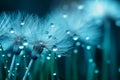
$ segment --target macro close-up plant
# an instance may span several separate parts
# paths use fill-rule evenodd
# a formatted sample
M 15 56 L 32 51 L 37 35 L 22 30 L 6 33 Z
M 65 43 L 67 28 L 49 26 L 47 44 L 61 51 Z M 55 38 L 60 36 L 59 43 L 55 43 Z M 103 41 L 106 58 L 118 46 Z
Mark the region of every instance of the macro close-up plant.
M 114 0 L 57 0 L 59 1 L 54 0 L 48 1 L 50 0 L 27 0 L 23 1 L 17 0 L 13 1 L 1 0 L 0 3 L 0 61 L 0 80 L 119 80 L 120 71 L 119 54 L 120 51 L 119 46 L 119 40 L 120 32 L 119 34 L 120 22 L 120 1 Z

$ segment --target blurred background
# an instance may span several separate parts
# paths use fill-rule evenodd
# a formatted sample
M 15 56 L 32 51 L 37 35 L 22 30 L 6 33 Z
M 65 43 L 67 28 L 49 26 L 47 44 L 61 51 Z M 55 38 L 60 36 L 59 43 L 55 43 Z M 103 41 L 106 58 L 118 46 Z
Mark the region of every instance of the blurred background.
M 105 22 L 104 20 L 104 25 L 101 25 L 104 27 L 103 34 L 102 42 L 96 46 L 89 45 L 85 45 L 81 43 L 78 41 L 75 42 L 74 47 L 74 48 L 66 53 L 66 55 L 59 55 L 52 59 L 52 57 L 48 57 L 48 55 L 46 55 L 45 61 L 40 58 L 36 61 L 35 61 L 30 70 L 30 72 L 27 78 L 27 80 L 120 80 L 120 63 L 119 59 L 120 55 L 120 46 L 119 48 L 120 42 L 120 20 L 119 22 L 115 22 L 120 19 L 120 17 L 116 19 L 109 16 L 107 16 Z M 68 4 L 74 3 L 78 3 L 76 2 L 82 3 L 85 1 L 83 0 L 0 0 L 0 11 L 1 13 L 5 11 L 9 12 L 18 11 L 28 12 L 29 13 L 36 14 L 40 17 L 44 17 L 59 6 L 63 6 L 65 4 L 70 5 Z M 22 80 L 22 78 L 26 69 L 26 65 L 27 66 L 30 59 L 29 56 L 25 55 L 27 56 L 23 56 L 23 60 L 22 58 L 20 62 L 24 65 L 19 65 L 16 75 L 16 78 L 10 80 Z M 5 66 L 0 66 L 0 76 L 1 80 L 5 80 L 6 74 L 4 67 Z M 119 4 L 120 2 L 120 1 L 116 0 L 114 0 L 115 2 Z M 7 57 L 10 62 L 12 57 Z M 118 9 L 119 13 L 120 11 L 120 6 Z M 54 72 L 50 71 L 51 69 L 53 70 L 54 68 Z M 25 61 L 24 58 L 24 57 L 27 57 Z M 94 0 L 90 0 L 88 1 L 92 1 Z M 54 63 L 51 62 L 54 61 Z M 1 56 L 2 58 L 2 53 Z

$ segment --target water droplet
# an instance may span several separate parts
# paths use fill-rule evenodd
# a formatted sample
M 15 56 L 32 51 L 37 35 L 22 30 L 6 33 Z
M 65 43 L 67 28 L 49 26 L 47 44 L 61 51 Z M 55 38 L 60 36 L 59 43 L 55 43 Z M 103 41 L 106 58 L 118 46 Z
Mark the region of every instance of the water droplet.
M 98 74 L 99 72 L 100 71 L 96 69 L 95 72 L 95 74 Z
M 25 22 L 23 20 L 20 24 L 21 26 L 25 25 Z
M 83 5 L 79 5 L 78 8 L 78 10 L 81 10 L 85 7 Z
M 78 36 L 76 35 L 74 35 L 73 38 L 74 41 L 78 40 Z
M 48 60 L 50 60 L 50 57 L 48 56 L 45 58 Z
M 118 68 L 118 72 L 120 72 L 120 68 Z
M 55 52 L 58 50 L 57 46 L 53 46 L 52 50 Z
M 23 49 L 25 47 L 23 46 L 19 46 L 19 49 Z
M 27 46 L 28 44 L 27 40 L 24 40 L 23 43 L 24 46 Z
M 79 50 L 75 49 L 74 48 L 73 53 L 77 54 L 79 52 L 77 51 Z
M 56 73 L 53 73 L 53 76 L 56 76 Z
M 85 39 L 88 40 L 91 38 L 87 36 Z
M 76 46 L 80 46 L 82 44 L 80 42 L 76 42 Z
M 86 49 L 89 50 L 91 49 L 91 46 L 87 45 L 89 46 L 86 46 Z
M 16 63 L 17 66 L 21 65 L 19 64 L 21 63 Z
M 54 23 L 51 23 L 50 25 L 53 29 L 55 27 Z
M 92 57 L 91 59 L 90 57 L 89 62 L 92 63 L 93 61 Z
M 63 14 L 63 18 L 67 18 L 69 16 L 67 14 Z
M 51 54 L 47 54 L 50 56 L 51 56 Z
M 1 51 L 2 51 L 1 47 L 0 50 Z
M 15 68 L 16 71 L 18 68 Z
M 10 71 L 11 70 L 8 70 L 8 74 Z
M 119 27 L 120 27 L 120 20 L 117 20 L 116 22 L 116 26 Z
M 4 53 L 2 56 L 3 57 L 5 57 Z
M 7 68 L 5 65 L 4 68 Z
M 59 55 L 57 55 L 58 58 L 62 58 L 61 57 L 60 53 Z
M 65 33 L 70 34 L 70 31 L 68 30 L 65 31 L 67 32 Z
M 14 29 L 12 27 L 10 30 L 10 33 L 14 33 Z
M 10 57 L 11 57 L 11 53 L 8 53 L 7 56 Z
M 23 57 L 25 58 L 27 56 L 24 55 Z

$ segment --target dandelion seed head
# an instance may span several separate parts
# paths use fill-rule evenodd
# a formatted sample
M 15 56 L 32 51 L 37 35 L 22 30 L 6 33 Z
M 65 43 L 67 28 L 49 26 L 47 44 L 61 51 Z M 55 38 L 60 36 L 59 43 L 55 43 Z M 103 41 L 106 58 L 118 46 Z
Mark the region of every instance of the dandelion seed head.
M 5 39 L 1 41 L 2 47 L 3 45 L 4 50 L 8 50 L 7 49 L 11 47 L 9 46 L 17 45 L 21 45 L 25 37 L 24 33 L 25 35 L 27 32 L 26 27 L 21 27 L 20 21 L 22 20 L 24 14 L 23 14 L 19 12 L 18 13 L 6 14 L 6 15 L 10 17 L 8 17 L 9 21 L 8 23 L 10 24 L 7 24 L 7 28 L 5 32 L 4 38 Z M 27 18 L 27 14 L 26 17 L 24 18 Z M 18 47 L 21 48 L 21 46 Z M 22 24 L 23 26 L 23 23 Z
M 70 33 L 71 32 L 66 32 L 68 29 L 62 20 L 64 18 L 60 17 L 62 16 L 62 14 L 58 16 L 56 16 L 57 14 L 52 13 L 48 16 L 46 16 L 46 22 L 45 20 L 41 26 L 40 26 L 41 28 L 39 30 L 39 36 L 42 36 L 38 38 L 40 39 L 38 40 L 41 40 L 45 46 L 45 48 L 49 49 L 50 50 L 55 52 L 56 53 L 63 53 L 67 51 L 72 45 L 73 43 L 72 44 L 71 40 L 68 40 L 71 38 L 67 35 Z M 52 27 L 50 26 L 51 24 L 52 26 Z M 69 33 L 67 34 L 65 33 Z
M 96 17 L 92 15 L 94 14 L 89 14 L 89 10 L 87 8 L 87 4 L 85 3 L 86 4 L 79 5 L 79 8 L 83 9 L 81 8 L 83 8 L 85 9 L 81 11 L 76 9 L 76 7 L 72 7 L 71 10 L 67 9 L 69 10 L 60 9 L 62 8 L 58 8 L 54 11 L 54 15 L 55 14 L 58 16 L 59 16 L 63 13 L 65 13 L 70 16 L 65 19 L 61 19 L 60 17 L 57 18 L 60 18 L 63 22 L 64 20 L 63 24 L 64 23 L 68 25 L 66 27 L 69 29 L 65 32 L 68 34 L 72 35 L 76 34 L 78 36 L 76 37 L 73 36 L 73 40 L 75 40 L 75 41 L 79 39 L 80 40 L 85 43 L 92 44 L 92 45 L 96 45 L 101 42 L 102 32 L 102 27 L 103 21 L 102 23 L 102 18 Z M 78 5 L 79 4 L 76 4 L 73 6 L 77 5 L 78 8 Z M 72 32 L 69 32 L 70 31 Z
M 1 43 L 4 49 L 7 50 L 11 46 L 15 46 L 17 47 L 12 49 L 14 50 L 23 49 L 24 47 L 25 46 L 31 50 L 32 51 L 33 49 L 37 51 L 40 51 L 44 49 L 42 48 L 45 48 L 49 50 L 53 51 L 57 53 L 63 53 L 70 49 L 71 45 L 72 47 L 72 43 L 69 39 L 68 35 L 66 34 L 66 30 L 68 30 L 62 20 L 63 19 L 62 16 L 65 18 L 68 16 L 66 15 L 60 14 L 60 16 L 56 17 L 56 15 L 53 15 L 53 14 L 48 17 L 47 15 L 46 20 L 42 20 L 37 16 L 35 15 L 33 16 L 26 13 L 24 14 L 19 12 L 17 13 L 9 14 L 10 17 L 9 22 L 8 29 L 6 31 L 6 39 L 4 39 Z M 60 20 L 60 22 L 56 21 L 59 20 Z M 67 32 L 68 34 L 71 32 Z M 55 47 L 56 46 L 58 47 Z

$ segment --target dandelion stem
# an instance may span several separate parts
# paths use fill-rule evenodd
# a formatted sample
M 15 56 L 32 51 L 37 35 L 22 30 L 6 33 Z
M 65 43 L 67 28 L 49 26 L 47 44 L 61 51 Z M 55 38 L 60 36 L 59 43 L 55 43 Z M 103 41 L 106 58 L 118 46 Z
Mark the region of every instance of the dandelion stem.
M 23 78 L 23 80 L 26 80 L 26 78 L 30 69 L 32 65 L 34 60 L 32 58 L 29 63 L 28 67 Z
M 1 53 L 2 51 L 2 55 L 4 63 L 5 72 L 7 73 L 8 71 L 8 67 L 7 63 L 8 61 L 3 48 L 0 43 L 0 48 L 2 49 Z M 6 77 L 8 77 L 8 74 L 6 74 Z
M 16 74 L 18 69 L 19 64 L 20 66 L 20 61 L 22 56 L 24 53 L 23 49 L 20 53 L 20 54 L 17 59 L 16 62 L 18 64 L 15 64 L 15 69 L 14 74 L 15 72 L 14 80 L 16 80 L 16 76 L 17 78 Z
M 16 55 L 13 55 L 12 62 L 11 63 L 10 70 L 8 75 L 9 79 L 10 79 L 12 72 L 14 65 L 16 57 Z

